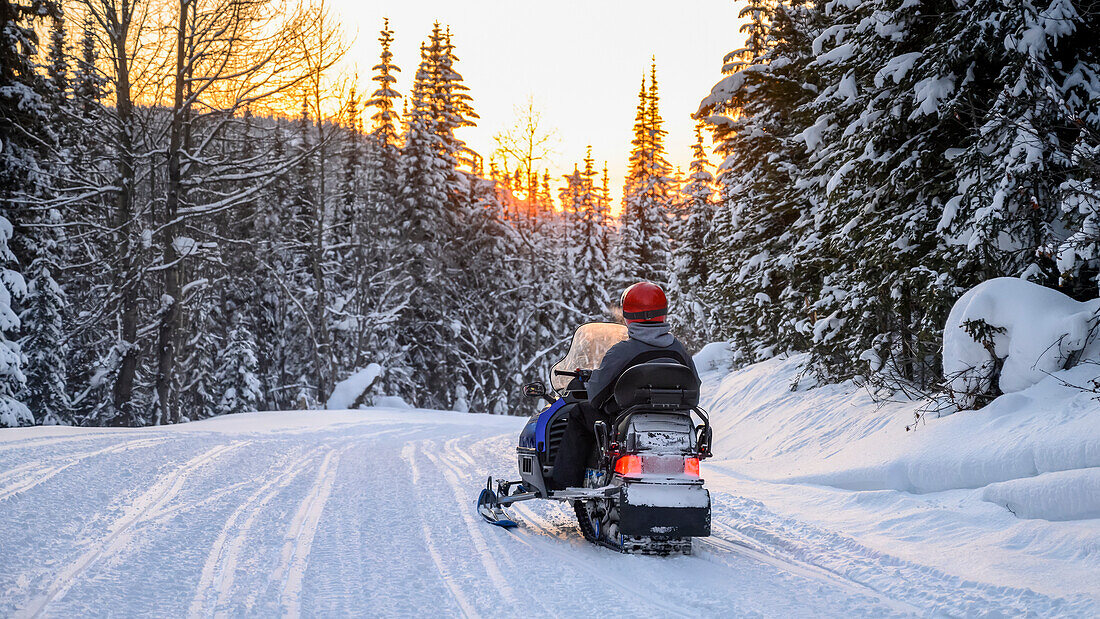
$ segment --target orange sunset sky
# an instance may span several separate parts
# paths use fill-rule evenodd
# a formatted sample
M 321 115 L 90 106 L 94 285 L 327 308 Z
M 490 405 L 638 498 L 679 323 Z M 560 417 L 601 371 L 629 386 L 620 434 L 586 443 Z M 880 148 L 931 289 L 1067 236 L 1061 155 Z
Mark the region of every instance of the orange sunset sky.
M 625 174 L 640 80 L 649 67 L 651 56 L 656 57 L 669 160 L 685 172 L 690 161 L 694 122 L 689 116 L 719 77 L 723 56 L 742 44 L 737 13 L 742 3 L 725 0 L 682 0 L 677 2 L 598 0 L 558 0 L 551 2 L 476 0 L 459 2 L 439 0 L 380 1 L 328 0 L 352 44 L 345 67 L 360 74 L 360 90 L 371 87 L 369 79 L 380 49 L 376 38 L 384 17 L 389 17 L 396 39 L 393 51 L 401 71 L 398 89 L 407 96 L 419 57 L 419 44 L 428 34 L 434 20 L 450 25 L 460 62 L 458 66 L 474 98 L 474 108 L 481 118 L 478 127 L 465 129 L 460 134 L 472 148 L 488 158 L 495 146 L 492 136 L 512 125 L 516 109 L 532 96 L 546 126 L 556 129 L 558 137 L 551 172 L 556 182 L 584 157 L 585 146 L 590 143 L 599 166 L 607 159 L 616 204 L 621 198 L 622 180 Z

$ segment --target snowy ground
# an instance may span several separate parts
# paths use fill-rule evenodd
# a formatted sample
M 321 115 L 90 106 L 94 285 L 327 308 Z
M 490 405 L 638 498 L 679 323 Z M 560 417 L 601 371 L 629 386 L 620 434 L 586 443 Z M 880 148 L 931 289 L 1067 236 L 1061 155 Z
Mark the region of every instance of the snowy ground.
M 4 616 L 105 614 L 204 615 L 342 614 L 555 615 L 592 614 L 611 607 L 616 614 L 731 616 L 974 615 L 987 613 L 1094 616 L 1100 611 L 1100 519 L 1024 520 L 983 497 L 983 486 L 927 492 L 867 480 L 911 480 L 912 474 L 876 476 L 870 463 L 894 461 L 876 451 L 855 465 L 848 444 L 880 450 L 881 434 L 899 430 L 901 412 L 846 406 L 862 396 L 842 387 L 794 394 L 786 390 L 794 365 L 777 361 L 728 376 L 711 374 L 706 387 L 721 436 L 718 457 L 702 466 L 714 500 L 714 537 L 696 542 L 696 556 L 669 558 L 623 556 L 582 542 L 571 515 L 556 504 L 534 502 L 515 508 L 521 527 L 507 532 L 478 519 L 472 504 L 487 474 L 514 477 L 514 441 L 523 419 L 410 410 L 274 413 L 230 416 L 176 427 L 132 430 L 39 428 L 0 431 L 0 614 Z M 941 438 L 935 430 L 921 431 L 917 442 Z M 897 458 L 921 446 L 914 443 L 897 447 Z M 762 408 L 779 400 L 785 413 Z

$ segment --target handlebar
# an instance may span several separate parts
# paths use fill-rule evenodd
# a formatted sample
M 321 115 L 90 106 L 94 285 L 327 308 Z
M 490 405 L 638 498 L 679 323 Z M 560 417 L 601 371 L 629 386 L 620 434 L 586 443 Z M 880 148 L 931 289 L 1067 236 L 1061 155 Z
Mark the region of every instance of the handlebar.
M 593 370 L 582 369 L 578 368 L 577 370 L 572 372 L 560 370 L 554 370 L 554 374 L 557 376 L 564 376 L 578 378 L 584 382 L 590 379 Z

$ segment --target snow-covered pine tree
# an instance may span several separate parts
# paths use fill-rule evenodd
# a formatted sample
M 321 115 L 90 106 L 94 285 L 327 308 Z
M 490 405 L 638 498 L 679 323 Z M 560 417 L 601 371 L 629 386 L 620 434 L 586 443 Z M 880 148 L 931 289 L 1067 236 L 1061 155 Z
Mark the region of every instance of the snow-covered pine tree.
M 258 283 L 254 298 L 249 308 L 252 319 L 241 324 L 251 326 L 255 335 L 258 377 L 265 395 L 263 407 L 269 410 L 289 409 L 294 394 L 286 388 L 290 381 L 292 367 L 301 353 L 301 341 L 290 336 L 300 336 L 301 332 L 290 334 L 288 328 L 302 315 L 293 291 L 284 286 L 286 279 L 293 276 L 298 254 L 294 251 L 293 237 L 288 230 L 293 220 L 293 173 L 286 172 L 277 174 L 256 201 L 257 207 L 248 236 L 256 239 L 258 263 Z M 260 136 L 265 136 L 270 159 L 276 162 L 292 162 L 293 158 L 286 145 L 291 138 L 283 122 L 277 122 Z
M 930 214 L 942 190 L 943 174 L 937 172 L 936 158 L 941 156 L 927 122 L 910 123 L 913 86 L 905 82 L 906 62 L 912 52 L 928 43 L 928 31 L 936 23 L 923 14 L 930 8 L 884 0 L 857 5 L 833 6 L 826 11 L 830 26 L 813 42 L 821 88 L 817 98 L 803 108 L 817 121 L 803 135 L 811 152 L 810 171 L 803 183 L 820 208 L 814 217 L 823 242 L 816 261 L 822 265 L 822 290 L 811 303 L 814 321 L 810 348 L 814 372 L 830 380 L 866 373 L 868 360 L 872 369 L 911 380 L 924 376 L 922 345 L 915 337 L 923 312 L 913 297 L 930 284 L 927 277 L 940 269 L 913 269 L 918 263 L 934 264 L 937 238 L 929 234 Z
M 415 390 L 400 394 L 410 401 L 425 406 L 446 407 L 447 371 L 440 358 L 445 352 L 450 322 L 446 317 L 446 304 L 452 292 L 444 288 L 442 249 L 451 226 L 449 185 L 456 165 L 452 152 L 453 144 L 443 135 L 453 119 L 442 120 L 450 112 L 447 108 L 448 93 L 439 87 L 441 58 L 444 43 L 441 28 L 437 22 L 427 43 L 421 45 L 421 61 L 415 77 L 407 114 L 399 182 L 400 192 L 396 206 L 402 244 L 395 262 L 401 266 L 401 278 L 406 288 L 402 295 L 410 300 L 399 320 L 399 346 L 405 349 L 412 373 L 420 383 Z
M 401 239 L 398 203 L 401 146 L 397 128 L 399 119 L 396 110 L 396 101 L 402 97 L 394 88 L 400 69 L 393 63 L 392 44 L 395 36 L 386 18 L 379 34 L 380 52 L 379 63 L 373 67 L 374 75 L 371 79 L 378 85 L 365 104 L 373 108 L 365 165 L 364 193 L 366 216 L 372 238 L 367 255 L 368 270 L 357 274 L 365 321 L 360 331 L 361 338 L 358 348 L 384 367 L 380 388 L 385 394 L 411 394 L 415 388 L 403 346 L 399 342 L 401 312 L 409 306 L 411 289 L 401 270 L 398 259 L 406 250 Z
M 63 313 L 66 309 L 66 300 L 63 292 L 53 276 L 59 268 L 56 226 L 60 225 L 60 213 L 55 209 L 47 209 L 36 219 L 38 227 L 33 249 L 35 256 L 27 270 L 27 293 L 23 300 L 20 321 L 22 327 L 20 345 L 26 357 L 24 371 L 28 381 L 19 397 L 31 411 L 37 424 L 54 425 L 70 422 L 67 386 L 68 342 L 64 332 Z
M 584 313 L 569 321 L 570 325 L 597 319 L 606 312 L 609 300 L 609 266 L 608 253 L 610 249 L 608 205 L 601 199 L 600 190 L 596 183 L 597 174 L 590 146 L 586 150 L 583 172 L 576 169 L 568 181 L 575 188 L 572 196 L 575 211 L 570 219 L 569 245 L 574 253 L 570 267 L 571 272 L 569 286 L 578 293 L 570 300 Z
M 725 159 L 717 171 L 719 190 L 717 207 L 705 248 L 710 273 L 705 296 L 711 307 L 712 334 L 731 340 L 739 363 L 750 363 L 805 344 L 802 339 L 810 323 L 804 303 L 816 295 L 815 272 L 808 263 L 796 264 L 793 255 L 814 256 L 816 237 L 812 229 L 812 203 L 803 197 L 806 190 L 798 187 L 805 165 L 803 131 L 812 121 L 797 113 L 799 106 L 815 98 L 816 88 L 810 67 L 815 10 L 798 3 L 779 3 L 767 11 L 756 11 L 747 46 L 727 55 L 725 69 L 729 74 L 715 85 L 697 114 L 714 127 L 715 151 Z M 759 31 L 763 29 L 769 33 L 761 38 Z
M 12 306 L 13 301 L 23 296 L 26 292 L 25 282 L 20 274 L 8 267 L 15 262 L 15 257 L 7 246 L 13 235 L 13 227 L 7 219 L 0 215 L 0 427 L 10 427 L 30 425 L 34 423 L 34 419 L 29 409 L 17 397 L 24 388 L 26 379 L 22 371 L 24 360 L 19 344 L 9 338 L 20 329 L 20 321 Z
M 100 103 L 106 94 L 106 80 L 97 67 L 99 55 L 96 43 L 93 16 L 87 13 L 81 25 L 79 49 L 79 55 L 75 60 L 71 80 L 72 96 L 82 118 L 88 119 L 99 110 Z
M 294 316 L 294 323 L 284 323 L 282 336 L 287 343 L 290 353 L 286 361 L 283 384 L 298 384 L 298 391 L 309 391 L 309 386 L 315 384 L 311 377 L 316 377 L 318 347 L 317 322 L 321 317 L 316 315 L 317 290 L 314 285 L 316 279 L 314 266 L 320 268 L 317 250 L 318 232 L 321 228 L 321 208 L 316 181 L 315 141 L 308 103 L 303 100 L 290 151 L 297 163 L 291 173 L 289 226 L 285 227 L 290 236 L 287 248 L 287 264 L 290 269 L 283 274 L 292 284 L 289 293 L 298 297 L 290 301 L 289 313 Z M 316 402 L 325 396 L 313 391 Z
M 64 217 L 60 209 L 49 206 L 47 195 L 64 193 L 63 179 L 71 178 L 71 162 L 73 150 L 73 116 L 69 96 L 69 59 L 66 47 L 65 19 L 58 6 L 58 14 L 52 15 L 43 89 L 45 114 L 50 120 L 51 130 L 39 136 L 52 141 L 48 155 L 39 165 L 44 182 L 52 187 L 37 187 L 38 199 L 32 208 L 19 209 L 23 221 L 20 246 L 28 264 L 26 270 L 27 294 L 22 300 L 20 346 L 27 360 L 23 369 L 28 381 L 19 397 L 27 405 L 38 424 L 53 425 L 70 422 L 66 379 L 69 350 L 68 339 L 63 332 L 67 300 L 55 277 L 63 263 L 62 248 Z
M 25 4 L 2 0 L 0 4 L 0 143 L 0 205 L 7 214 L 13 207 L 12 198 L 21 192 L 30 193 L 43 182 L 35 177 L 46 155 L 40 136 L 46 133 L 47 123 L 44 95 L 47 89 L 44 77 L 38 72 L 35 62 L 39 42 L 34 23 L 44 17 L 61 18 L 57 2 L 34 0 Z
M 690 348 L 698 348 L 710 341 L 704 290 L 709 279 L 709 266 L 706 253 L 706 242 L 714 212 L 714 178 L 709 169 L 710 165 L 703 141 L 704 122 L 698 121 L 695 130 L 695 140 L 692 151 L 693 157 L 689 170 L 689 181 L 681 191 L 684 198 L 681 208 L 671 230 L 673 242 L 673 264 L 671 290 L 674 298 L 678 299 L 678 309 L 673 316 L 679 326 L 677 332 L 688 344 Z
M 371 133 L 380 144 L 394 146 L 398 145 L 397 124 L 397 116 L 394 102 L 402 97 L 393 87 L 397 80 L 395 74 L 400 72 L 400 68 L 393 63 L 392 45 L 394 41 L 394 32 L 390 29 L 388 18 L 385 18 L 378 38 L 381 48 L 379 63 L 371 69 L 376 73 L 371 79 L 377 83 L 377 87 L 366 104 L 376 109 L 371 118 L 373 124 Z
M 651 281 L 660 285 L 668 285 L 670 264 L 669 213 L 673 197 L 671 167 L 667 160 L 664 145 L 665 132 L 660 112 L 655 60 L 650 71 L 648 89 L 643 75 L 635 123 L 627 178 L 624 187 L 623 209 L 620 218 L 620 236 L 616 246 L 614 287 L 620 290 L 633 283 L 642 280 Z
M 1051 285 L 1058 281 L 1052 258 L 1069 222 L 1062 221 L 1062 182 L 1079 177 L 1071 159 L 1078 137 L 1089 133 L 1078 120 L 1084 110 L 1062 96 L 1061 66 L 1081 67 L 1077 50 L 1091 47 L 1074 34 L 1081 17 L 1067 1 L 1040 7 L 1028 1 L 1011 7 L 995 1 L 971 4 L 962 9 L 950 3 L 913 4 L 886 0 L 854 6 L 836 6 L 828 16 L 832 26 L 819 41 L 818 57 L 826 82 L 816 108 L 832 113 L 830 125 L 819 137 L 824 146 L 815 152 L 815 177 L 827 207 L 818 218 L 827 246 L 836 251 L 837 265 L 815 307 L 824 317 L 815 326 L 814 354 L 831 379 L 867 371 L 850 360 L 861 357 L 877 375 L 928 385 L 940 376 L 938 353 L 943 320 L 960 292 L 989 277 L 1026 275 Z M 1081 84 L 1076 77 L 1066 80 L 1071 90 Z
M 39 40 L 35 29 L 37 20 L 53 18 L 55 26 L 62 17 L 57 2 L 35 0 L 26 4 L 0 0 L 0 427 L 32 424 L 34 417 L 19 397 L 25 396 L 24 353 L 16 339 L 23 325 L 12 304 L 27 293 L 25 279 L 14 269 L 34 264 L 38 245 L 27 227 L 36 208 L 42 210 L 43 191 L 47 189 L 51 146 L 56 146 L 56 135 L 50 127 L 48 115 L 50 101 L 64 97 L 64 65 L 60 63 L 55 76 L 47 66 L 48 79 L 39 72 L 35 62 Z M 59 291 L 49 276 L 48 266 L 39 261 L 34 272 L 43 276 L 39 279 L 40 291 L 51 298 L 39 297 L 44 303 L 37 307 L 56 317 L 47 301 L 58 299 L 52 294 Z M 45 335 L 50 325 L 43 324 L 36 332 Z M 56 384 L 46 384 L 43 388 L 54 393 Z M 55 418 L 42 414 L 43 420 L 57 422 Z M 28 318 L 39 319 L 37 313 Z
M 939 377 L 938 352 L 941 324 L 958 293 L 982 280 L 1001 275 L 1027 276 L 1054 285 L 1059 281 L 1080 297 L 1095 295 L 1096 110 L 1084 102 L 1095 101 L 1096 50 L 1086 40 L 1095 29 L 1099 11 L 1067 2 L 1004 4 L 995 0 L 968 4 L 877 0 L 857 3 L 778 2 L 753 12 L 747 47 L 726 57 L 728 76 L 716 85 L 699 110 L 716 128 L 721 194 L 709 245 L 715 321 L 749 361 L 783 350 L 809 350 L 815 370 L 829 380 L 864 374 L 926 385 Z
M 938 229 L 949 233 L 965 251 L 960 258 L 987 277 L 1003 274 L 1028 278 L 1085 299 L 1097 296 L 1097 206 L 1100 193 L 1100 124 L 1096 102 L 1100 95 L 1100 58 L 1094 41 L 1100 22 L 1100 9 L 1094 4 L 1057 0 L 1050 2 L 1025 1 L 1011 5 L 983 0 L 947 17 L 936 33 L 937 45 L 924 54 L 914 68 L 924 88 L 925 108 L 956 121 L 966 132 L 950 152 L 950 165 L 958 181 L 954 194 L 947 201 Z
M 465 166 L 470 169 L 474 167 L 467 145 L 455 134 L 456 130 L 466 127 L 474 127 L 479 117 L 472 107 L 472 98 L 462 76 L 455 67 L 459 59 L 456 54 L 449 26 L 439 41 L 440 50 L 437 68 L 437 80 L 434 89 L 443 106 L 442 112 L 438 120 L 445 151 L 454 158 L 457 172 L 457 166 Z M 465 189 L 464 183 L 456 177 L 451 182 L 460 183 L 456 190 L 462 193 Z
M 363 348 L 367 292 L 361 284 L 367 269 L 369 254 L 373 254 L 377 235 L 369 233 L 373 225 L 366 223 L 373 219 L 367 209 L 365 187 L 374 181 L 368 174 L 367 160 L 370 156 L 363 132 L 359 97 L 354 85 L 343 101 L 339 127 L 331 140 L 336 143 L 332 159 L 339 162 L 331 218 L 325 234 L 331 239 L 325 250 L 325 263 L 333 266 L 327 268 L 331 294 L 327 305 L 332 315 L 330 328 L 332 343 L 330 362 L 334 372 L 333 380 L 365 365 Z
M 227 414 L 256 411 L 262 402 L 262 387 L 257 375 L 258 363 L 255 351 L 257 343 L 252 339 L 251 330 L 238 318 L 229 328 L 227 342 L 218 352 L 217 371 L 213 378 L 215 402 L 214 414 Z

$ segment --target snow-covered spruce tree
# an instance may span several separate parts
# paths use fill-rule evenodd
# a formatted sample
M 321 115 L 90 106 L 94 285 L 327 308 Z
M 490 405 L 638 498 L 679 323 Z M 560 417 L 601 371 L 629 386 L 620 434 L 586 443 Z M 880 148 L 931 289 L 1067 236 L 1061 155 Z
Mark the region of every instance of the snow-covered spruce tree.
M 673 197 L 671 167 L 666 158 L 664 143 L 665 132 L 659 110 L 659 97 L 655 61 L 650 70 L 648 90 L 643 76 L 636 117 L 627 177 L 624 188 L 623 208 L 620 218 L 620 235 L 616 245 L 614 286 L 618 291 L 639 280 L 651 281 L 660 285 L 668 285 L 670 263 L 669 226 L 669 212 Z
M 106 95 L 106 85 L 107 79 L 102 75 L 97 67 L 99 56 L 96 44 L 93 18 L 90 14 L 86 14 L 81 26 L 79 48 L 79 55 L 75 60 L 70 82 L 72 89 L 72 97 L 82 119 L 88 119 L 99 110 L 100 103 Z
M 689 170 L 689 181 L 681 190 L 684 199 L 671 229 L 673 244 L 673 263 L 671 289 L 673 297 L 677 299 L 678 310 L 672 316 L 678 325 L 678 335 L 688 343 L 689 348 L 697 349 L 711 340 L 704 297 L 706 285 L 709 279 L 709 266 L 706 253 L 706 241 L 714 214 L 714 178 L 708 169 L 710 165 L 705 149 L 702 134 L 704 125 L 701 120 L 696 126 L 695 142 L 693 146 L 693 158 Z
M 1097 296 L 1097 200 L 1100 184 L 1096 171 L 1100 160 L 1100 120 L 1096 101 L 1100 96 L 1100 58 L 1094 41 L 1100 24 L 1100 6 L 1057 0 L 1050 2 L 978 2 L 940 26 L 935 53 L 949 60 L 948 66 L 935 66 L 926 58 L 914 68 L 926 81 L 937 75 L 959 76 L 941 86 L 945 92 L 936 103 L 940 115 L 950 115 L 967 128 L 965 139 L 950 152 L 951 166 L 958 184 L 945 209 L 939 226 L 966 248 L 962 258 L 986 276 L 1020 275 L 1086 300 Z
M 317 330 L 315 274 L 314 266 L 320 268 L 317 242 L 321 221 L 319 190 L 315 185 L 316 173 L 314 127 L 307 104 L 304 100 L 301 111 L 295 124 L 293 141 L 289 150 L 297 162 L 290 174 L 290 184 L 288 224 L 284 230 L 289 234 L 284 250 L 284 277 L 290 282 L 291 290 L 282 293 L 296 296 L 293 300 L 282 298 L 283 303 L 290 302 L 287 311 L 292 321 L 281 324 L 283 338 L 288 349 L 283 372 L 282 385 L 295 384 L 294 398 L 301 392 L 308 392 L 317 373 Z M 302 403 L 296 402 L 292 406 L 299 407 Z M 314 389 L 314 398 L 324 397 L 316 394 Z
M 48 154 L 37 166 L 43 173 L 31 203 L 18 210 L 22 219 L 18 245 L 26 267 L 27 294 L 22 300 L 20 346 L 27 360 L 23 369 L 28 381 L 19 397 L 31 411 L 36 423 L 51 425 L 70 422 L 66 378 L 70 344 L 63 331 L 63 314 L 67 312 L 65 295 L 55 278 L 65 260 L 62 249 L 64 216 L 60 210 L 49 205 L 47 195 L 64 193 L 64 179 L 70 178 L 74 131 L 73 112 L 69 95 L 69 60 L 66 48 L 65 19 L 59 12 L 52 17 L 43 91 L 44 115 L 50 119 L 51 130 L 38 136 L 52 142 Z
M 52 275 L 59 269 L 58 250 L 54 227 L 60 224 L 60 215 L 56 209 L 48 209 L 38 221 L 39 227 L 34 250 L 35 256 L 27 271 L 27 293 L 23 300 L 20 322 L 22 327 L 20 345 L 26 356 L 24 371 L 28 381 L 19 397 L 33 413 L 36 423 L 44 425 L 54 425 L 71 422 L 67 389 L 67 369 L 69 345 L 64 332 L 63 312 L 67 309 L 65 295 Z
M 445 365 L 440 358 L 445 352 L 450 324 L 446 317 L 446 303 L 452 293 L 445 286 L 442 250 L 452 225 L 449 186 L 456 164 L 446 132 L 452 121 L 443 117 L 448 114 L 448 94 L 440 84 L 442 69 L 440 65 L 444 47 L 443 34 L 437 22 L 427 43 L 421 45 L 421 61 L 415 77 L 406 119 L 405 140 L 402 150 L 397 210 L 402 246 L 396 260 L 402 269 L 400 274 L 406 288 L 401 295 L 409 300 L 399 320 L 398 342 L 407 352 L 407 362 L 418 384 L 415 390 L 399 394 L 412 402 L 425 406 L 446 407 L 446 390 L 450 384 Z
M 213 378 L 215 401 L 214 414 L 227 414 L 256 411 L 263 401 L 262 387 L 257 376 L 258 363 L 255 351 L 256 344 L 252 338 L 251 330 L 240 320 L 235 320 L 230 328 L 227 341 L 218 354 L 216 373 Z
M 338 162 L 332 212 L 326 233 L 331 240 L 325 251 L 325 263 L 339 265 L 329 270 L 331 296 L 328 302 L 331 323 L 333 382 L 365 365 L 363 349 L 366 305 L 365 290 L 361 284 L 367 270 L 368 254 L 372 253 L 376 235 L 367 233 L 371 226 L 367 223 L 368 214 L 365 193 L 365 185 L 374 181 L 367 174 L 366 160 L 369 156 L 363 132 L 359 96 L 354 85 L 343 101 L 339 127 L 333 138 L 332 159 Z M 321 394 L 326 400 L 329 394 Z
M 570 301 L 585 313 L 572 319 L 569 324 L 597 319 L 606 312 L 609 301 L 609 260 L 610 242 L 608 205 L 601 198 L 590 145 L 586 152 L 583 171 L 575 170 L 569 182 L 575 189 L 573 211 L 569 220 L 570 227 L 568 244 L 575 253 L 567 267 L 572 272 L 570 286 L 578 292 Z
M 11 334 L 16 333 L 21 325 L 19 319 L 12 307 L 12 302 L 26 293 L 25 283 L 21 275 L 7 266 L 14 264 L 15 258 L 8 246 L 13 233 L 13 227 L 7 219 L 0 215 L 0 427 L 10 427 L 30 425 L 34 423 L 34 419 L 29 409 L 17 397 L 24 387 L 26 379 L 21 369 L 24 361 L 19 344 L 10 339 Z
M 294 394 L 286 387 L 291 381 L 289 370 L 301 353 L 300 341 L 288 337 L 287 327 L 295 324 L 301 314 L 296 298 L 289 298 L 295 293 L 284 285 L 289 274 L 293 274 L 297 255 L 293 248 L 293 238 L 288 229 L 292 221 L 294 176 L 291 171 L 278 173 L 270 184 L 261 192 L 256 202 L 257 206 L 248 237 L 255 239 L 258 260 L 257 287 L 254 298 L 249 307 L 251 319 L 244 324 L 251 324 L 257 344 L 257 372 L 265 398 L 262 405 L 266 410 L 278 410 L 291 407 L 290 401 Z M 285 162 L 294 161 L 287 145 L 291 138 L 284 122 L 278 122 L 259 135 L 267 145 L 270 160 Z
M 35 177 L 46 157 L 41 136 L 46 133 L 47 121 L 44 94 L 47 90 L 46 79 L 38 72 L 35 62 L 39 42 L 34 23 L 44 17 L 61 18 L 57 2 L 39 0 L 23 3 L 1 0 L 0 5 L 0 142 L 0 206 L 10 215 L 15 204 L 12 200 L 21 193 L 32 193 L 43 182 Z M 18 221 L 9 222 L 18 226 Z
M 391 48 L 395 36 L 385 19 L 378 39 L 381 48 L 379 63 L 373 67 L 376 88 L 365 103 L 373 109 L 365 163 L 364 196 L 366 213 L 365 228 L 373 238 L 367 256 L 368 270 L 359 274 L 359 290 L 364 306 L 364 324 L 359 333 L 364 339 L 359 347 L 373 360 L 384 367 L 380 388 L 384 394 L 411 394 L 415 388 L 404 350 L 399 341 L 400 315 L 408 306 L 411 289 L 402 272 L 399 258 L 406 249 L 401 239 L 398 203 L 401 148 L 396 103 L 402 97 L 394 88 L 400 69 L 394 64 Z
M 56 147 L 56 135 L 50 128 L 48 114 L 50 101 L 64 97 L 65 83 L 45 78 L 34 64 L 39 42 L 34 22 L 51 16 L 56 24 L 61 18 L 58 3 L 36 0 L 25 4 L 2 0 L 0 4 L 0 426 L 26 425 L 35 422 L 31 412 L 18 398 L 25 395 L 24 358 L 20 344 L 14 341 L 23 326 L 12 304 L 26 293 L 25 279 L 14 269 L 34 264 L 38 246 L 28 227 L 36 209 L 42 210 L 43 191 L 47 189 L 51 147 Z M 39 261 L 35 272 L 44 276 L 39 279 L 39 289 L 47 296 L 58 290 L 49 277 L 48 266 Z M 45 303 L 36 307 L 51 314 L 49 300 L 40 297 Z M 56 314 L 41 317 L 36 313 L 29 316 L 32 320 L 57 318 Z M 51 325 L 35 325 L 35 332 L 44 334 Z M 55 391 L 56 383 L 42 386 L 46 390 Z M 58 420 L 43 414 L 42 420 L 53 422 Z M 63 81 L 62 74 L 49 76 Z M 63 72 L 63 64 L 57 70 Z
M 936 281 L 936 270 L 914 268 L 921 263 L 934 264 L 938 239 L 932 234 L 931 215 L 943 186 L 942 166 L 935 165 L 940 153 L 928 122 L 911 123 L 913 85 L 904 81 L 907 54 L 926 45 L 933 21 L 917 17 L 929 7 L 910 7 L 901 2 L 885 0 L 858 5 L 830 6 L 827 10 L 828 27 L 814 42 L 815 59 L 812 66 L 820 76 L 821 90 L 816 99 L 804 107 L 817 121 L 803 134 L 811 154 L 809 172 L 802 183 L 819 208 L 814 217 L 823 243 L 818 255 L 822 269 L 822 289 L 809 306 L 814 311 L 811 347 L 813 371 L 829 380 L 866 372 L 866 360 L 872 368 L 924 382 L 930 375 L 923 366 L 923 344 L 915 336 L 925 313 L 913 297 Z
M 812 37 L 817 28 L 817 10 L 797 2 L 779 4 L 752 14 L 753 22 L 747 25 L 748 45 L 727 55 L 724 71 L 728 73 L 702 102 L 698 115 L 714 128 L 715 151 L 725 159 L 717 170 L 719 195 L 715 215 L 704 249 L 710 269 L 703 296 L 710 309 L 711 334 L 733 341 L 738 363 L 751 363 L 786 350 L 804 348 L 811 315 L 805 304 L 817 293 L 819 238 L 814 229 L 814 203 L 800 186 L 806 165 L 804 131 L 813 121 L 798 109 L 817 95 L 816 81 L 810 69 Z
M 818 101 L 835 113 L 816 154 L 815 170 L 828 207 L 821 218 L 828 246 L 836 250 L 841 268 L 828 277 L 816 308 L 825 318 L 815 326 L 814 353 L 826 375 L 835 379 L 867 371 L 851 361 L 861 357 L 875 374 L 927 385 L 939 377 L 940 328 L 947 313 L 960 292 L 989 277 L 1029 275 L 1052 285 L 1056 281 L 1051 256 L 1067 222 L 1061 220 L 1061 182 L 1076 175 L 1068 162 L 1082 132 L 1074 110 L 1060 96 L 1059 66 L 1079 66 L 1076 50 L 1088 45 L 1071 35 L 1081 19 L 1067 3 L 1055 2 L 1042 10 L 1031 3 L 978 3 L 961 9 L 948 2 L 921 5 L 885 1 L 833 8 L 829 37 L 822 37 L 818 63 L 824 65 L 830 102 Z
M 749 48 L 726 66 L 735 71 L 716 86 L 700 110 L 713 122 L 725 162 L 719 169 L 722 196 L 709 243 L 717 325 L 732 325 L 726 334 L 752 359 L 781 350 L 810 350 L 814 371 L 830 380 L 862 374 L 927 386 L 939 377 L 939 334 L 947 312 L 961 291 L 995 275 L 1024 275 L 1052 285 L 1059 281 L 1093 296 L 1095 220 L 1095 104 L 1096 51 L 1086 40 L 1095 29 L 1097 10 L 1059 1 L 1045 4 L 985 2 L 961 6 L 949 1 L 915 4 L 897 0 L 811 5 L 787 1 L 770 7 L 764 51 L 755 58 Z

